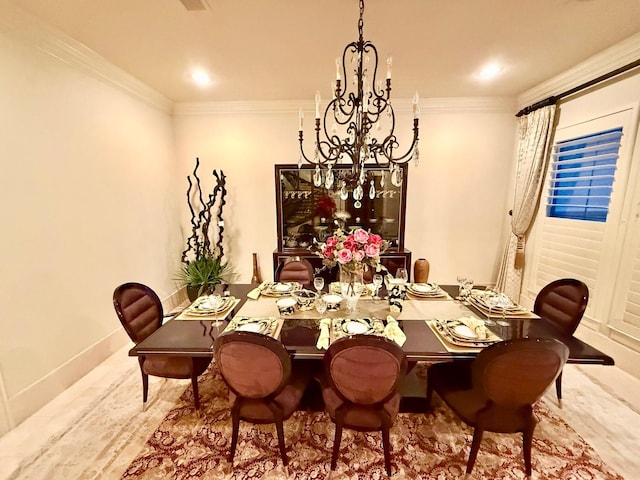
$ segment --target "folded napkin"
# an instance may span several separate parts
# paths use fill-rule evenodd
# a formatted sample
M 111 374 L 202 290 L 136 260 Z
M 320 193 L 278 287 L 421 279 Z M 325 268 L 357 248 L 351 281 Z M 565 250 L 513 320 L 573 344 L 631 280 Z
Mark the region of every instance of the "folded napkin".
M 329 318 L 324 318 L 320 320 L 320 334 L 316 346 L 319 349 L 328 349 L 329 343 L 329 329 L 331 321 Z
M 462 317 L 457 320 L 468 327 L 477 334 L 478 339 L 487 339 L 488 333 L 485 326 L 484 321 L 474 317 Z
M 264 282 L 263 282 L 257 287 L 250 291 L 247 295 L 248 298 L 254 300 L 258 300 L 262 291 L 265 287 L 268 282 L 266 281 Z
M 389 315 L 387 318 L 387 324 L 384 329 L 384 336 L 392 340 L 400 346 L 404 344 L 407 338 L 403 331 L 400 328 L 397 321 L 393 316 Z

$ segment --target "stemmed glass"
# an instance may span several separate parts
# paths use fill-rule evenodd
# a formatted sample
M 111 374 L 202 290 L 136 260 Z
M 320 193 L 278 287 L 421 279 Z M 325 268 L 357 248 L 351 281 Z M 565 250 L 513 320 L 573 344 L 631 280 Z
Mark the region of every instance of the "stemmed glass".
M 467 281 L 467 277 L 462 275 L 458 275 L 457 277 L 457 281 L 459 288 L 459 293 L 457 298 L 456 296 L 456 300 L 462 300 L 464 299 L 463 294 L 464 296 L 464 285 L 465 285 Z
M 313 282 L 315 288 L 316 288 L 319 297 L 321 291 L 324 287 L 325 281 L 323 277 L 317 276 L 315 276 Z
M 396 272 L 396 279 L 401 280 L 405 284 L 408 280 L 408 274 L 407 269 L 403 268 L 398 268 Z
M 318 297 L 315 301 L 315 307 L 317 311 L 320 315 L 321 316 L 326 312 L 327 308 L 327 303 L 322 297 Z
M 373 277 L 373 283 L 375 287 L 375 294 L 373 298 L 373 299 L 377 300 L 381 300 L 378 294 L 381 286 L 383 282 L 383 276 L 380 274 L 374 274 Z

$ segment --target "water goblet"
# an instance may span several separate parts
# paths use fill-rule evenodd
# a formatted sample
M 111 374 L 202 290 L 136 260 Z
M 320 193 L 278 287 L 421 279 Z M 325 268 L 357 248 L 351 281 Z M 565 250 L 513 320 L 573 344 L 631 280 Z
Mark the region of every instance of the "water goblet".
M 408 282 L 408 272 L 406 268 L 398 268 L 396 272 L 396 278 L 404 283 Z
M 467 277 L 462 275 L 458 275 L 457 277 L 457 281 L 459 288 L 459 293 L 457 298 L 456 296 L 456 300 L 462 300 L 465 298 L 463 297 L 464 291 L 464 285 L 465 285 L 467 281 Z
M 324 287 L 325 281 L 323 277 L 317 276 L 315 276 L 313 282 L 315 288 L 316 288 L 318 294 L 319 296 L 321 291 Z
M 379 294 L 378 296 L 379 290 L 383 282 L 383 276 L 380 274 L 374 274 L 373 277 L 373 283 L 375 287 L 375 294 L 373 298 L 373 299 L 378 300 L 380 299 Z
M 469 297 L 471 296 L 472 291 L 474 284 L 474 280 L 468 277 L 467 277 L 465 282 L 464 283 L 463 287 L 464 291 L 465 304 L 468 304 Z
M 315 307 L 317 311 L 320 315 L 321 316 L 326 312 L 327 308 L 327 303 L 323 298 L 319 296 L 315 301 Z

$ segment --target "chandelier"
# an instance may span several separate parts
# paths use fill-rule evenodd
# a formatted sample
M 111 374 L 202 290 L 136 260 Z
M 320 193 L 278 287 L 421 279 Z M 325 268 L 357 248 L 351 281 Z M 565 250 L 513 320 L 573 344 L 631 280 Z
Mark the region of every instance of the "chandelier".
M 341 199 L 346 200 L 351 189 L 355 207 L 359 208 L 367 186 L 370 199 L 376 198 L 375 184 L 371 178 L 367 183 L 366 163 L 389 169 L 391 182 L 398 187 L 402 182 L 401 165 L 413 159 L 417 167 L 419 160 L 418 139 L 419 109 L 417 92 L 413 99 L 413 139 L 406 153 L 398 155 L 399 143 L 394 133 L 395 125 L 395 113 L 390 101 L 392 57 L 387 58 L 386 82 L 384 88 L 378 77 L 378 52 L 372 42 L 363 40 L 363 24 L 364 0 L 359 0 L 358 41 L 349 43 L 343 51 L 342 60 L 336 58 L 336 82 L 332 82 L 333 98 L 327 105 L 321 118 L 321 99 L 319 91 L 315 97 L 315 149 L 311 159 L 305 154 L 303 146 L 303 112 L 299 112 L 299 134 L 300 152 L 298 167 L 302 166 L 303 160 L 315 166 L 313 181 L 316 187 L 324 186 L 328 189 L 339 188 Z M 350 160 L 352 167 L 350 173 L 337 178 L 332 167 L 342 160 Z M 384 175 L 380 181 L 384 187 Z M 341 78 L 345 79 L 343 88 Z

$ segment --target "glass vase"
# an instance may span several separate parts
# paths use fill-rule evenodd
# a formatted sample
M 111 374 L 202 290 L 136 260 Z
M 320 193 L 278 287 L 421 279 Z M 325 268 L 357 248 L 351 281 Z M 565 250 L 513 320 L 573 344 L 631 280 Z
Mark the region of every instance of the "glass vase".
M 339 277 L 341 293 L 346 303 L 347 312 L 351 313 L 355 312 L 357 305 L 363 286 L 363 268 L 348 268 L 341 265 L 339 269 Z

